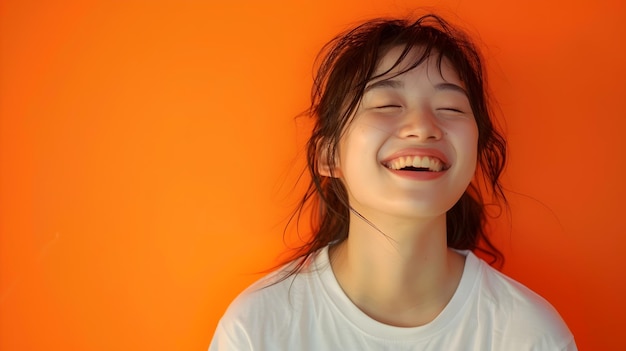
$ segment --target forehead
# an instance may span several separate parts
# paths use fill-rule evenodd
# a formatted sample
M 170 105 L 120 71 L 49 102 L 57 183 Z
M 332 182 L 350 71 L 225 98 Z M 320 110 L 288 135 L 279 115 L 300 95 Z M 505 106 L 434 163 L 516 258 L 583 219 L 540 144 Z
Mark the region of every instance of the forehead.
M 409 50 L 404 57 L 400 58 L 406 48 L 403 46 L 395 46 L 383 52 L 385 53 L 379 58 L 372 80 L 388 79 L 410 70 L 425 70 L 431 78 L 441 79 L 447 82 L 453 82 L 463 86 L 456 69 L 447 57 L 443 56 L 439 51 L 432 50 L 426 54 L 424 47 L 414 47 Z

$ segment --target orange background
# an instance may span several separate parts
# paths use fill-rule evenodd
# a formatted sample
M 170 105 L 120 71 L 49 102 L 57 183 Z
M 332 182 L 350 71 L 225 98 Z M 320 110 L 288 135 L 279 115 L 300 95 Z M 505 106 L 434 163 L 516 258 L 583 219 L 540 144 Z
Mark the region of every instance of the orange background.
M 240 290 L 258 277 L 255 273 L 271 266 L 283 249 L 282 228 L 297 198 L 292 187 L 302 164 L 302 150 L 307 124 L 293 118 L 307 106 L 313 58 L 322 44 L 349 25 L 372 16 L 409 14 L 417 1 L 338 0 L 308 1 L 62 1 L 2 0 L 0 4 L 0 344 L 1 350 L 205 350 L 222 311 Z M 504 271 L 546 297 L 557 307 L 577 338 L 581 350 L 616 350 L 623 342 L 626 289 L 623 256 L 626 246 L 624 232 L 626 99 L 626 8 L 623 1 L 587 0 L 565 2 L 480 0 L 419 2 L 437 8 L 480 38 L 489 64 L 491 87 L 505 117 L 511 159 L 505 177 L 511 203 L 511 215 L 498 221 L 496 239 L 508 259 Z

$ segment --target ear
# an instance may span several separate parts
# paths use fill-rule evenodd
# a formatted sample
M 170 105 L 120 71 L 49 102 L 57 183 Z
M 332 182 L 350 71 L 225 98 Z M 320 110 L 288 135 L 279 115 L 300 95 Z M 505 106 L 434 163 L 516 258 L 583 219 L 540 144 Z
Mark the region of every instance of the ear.
M 318 145 L 318 171 L 322 176 L 329 177 L 338 178 L 338 163 L 335 156 L 335 167 L 331 167 L 328 161 L 329 161 L 328 157 L 330 152 L 328 143 L 321 139 Z

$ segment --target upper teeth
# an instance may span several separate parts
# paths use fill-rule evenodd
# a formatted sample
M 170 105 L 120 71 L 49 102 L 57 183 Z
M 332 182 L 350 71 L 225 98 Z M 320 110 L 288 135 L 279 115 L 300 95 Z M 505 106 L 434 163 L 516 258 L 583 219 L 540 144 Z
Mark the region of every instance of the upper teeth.
M 391 169 L 398 170 L 407 167 L 426 168 L 430 170 L 428 171 L 433 171 L 437 172 L 443 170 L 443 166 L 442 161 L 437 158 L 426 156 L 404 156 L 395 159 L 387 163 L 386 166 Z

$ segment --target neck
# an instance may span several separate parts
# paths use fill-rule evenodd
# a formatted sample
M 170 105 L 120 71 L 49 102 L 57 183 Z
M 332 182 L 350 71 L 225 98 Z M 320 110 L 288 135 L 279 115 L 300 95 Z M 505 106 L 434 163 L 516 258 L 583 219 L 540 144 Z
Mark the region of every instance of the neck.
M 453 295 L 461 276 L 464 262 L 462 256 L 447 247 L 445 215 L 433 218 L 424 219 L 372 218 L 372 222 L 367 221 L 357 214 L 352 213 L 348 238 L 331 250 L 331 263 L 337 280 L 347 295 L 358 307 L 371 317 L 385 323 L 400 326 L 415 326 L 428 323 L 438 315 Z

